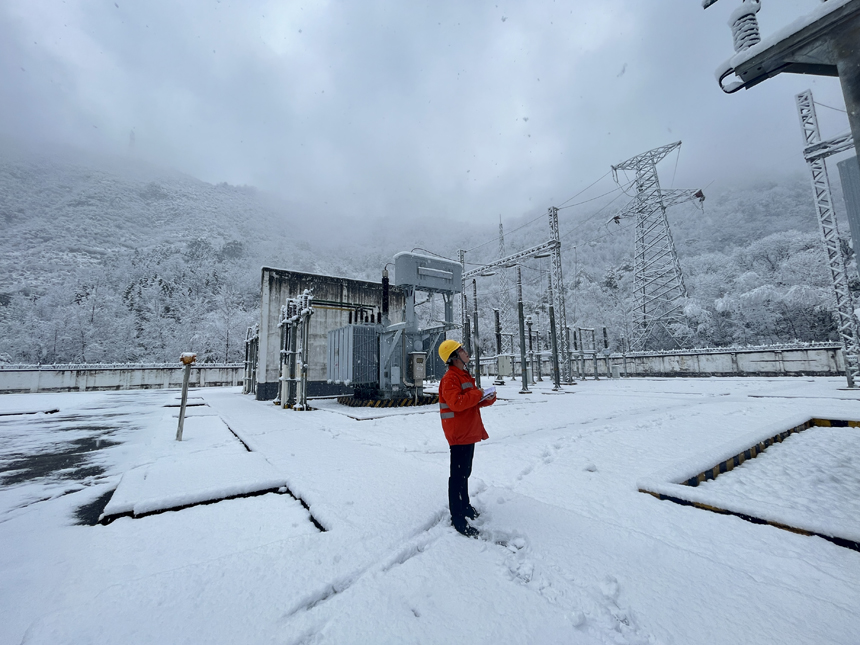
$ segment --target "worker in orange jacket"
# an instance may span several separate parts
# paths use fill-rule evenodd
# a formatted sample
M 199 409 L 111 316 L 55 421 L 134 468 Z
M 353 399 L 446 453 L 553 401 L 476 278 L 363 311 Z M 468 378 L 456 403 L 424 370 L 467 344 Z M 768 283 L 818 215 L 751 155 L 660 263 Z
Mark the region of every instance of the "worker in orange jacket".
M 495 393 L 484 400 L 483 390 L 475 386 L 475 380 L 468 371 L 469 355 L 459 342 L 445 339 L 439 346 L 439 356 L 449 366 L 439 385 L 439 400 L 441 420 L 444 433 L 450 447 L 450 473 L 448 485 L 449 505 L 453 527 L 460 533 L 469 537 L 477 536 L 478 531 L 466 523 L 466 518 L 476 519 L 480 513 L 470 504 L 468 489 L 468 479 L 471 474 L 475 443 L 489 438 L 483 425 L 479 408 L 488 406 L 495 402 Z

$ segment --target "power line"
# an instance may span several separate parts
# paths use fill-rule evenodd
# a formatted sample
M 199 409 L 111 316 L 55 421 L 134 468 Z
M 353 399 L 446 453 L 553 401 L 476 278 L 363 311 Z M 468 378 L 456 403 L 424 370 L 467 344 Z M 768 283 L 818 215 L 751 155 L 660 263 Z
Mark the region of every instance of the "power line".
M 582 194 L 595 185 L 603 179 L 610 174 L 611 170 L 610 170 L 594 182 L 564 202 L 559 205 L 559 208 L 568 202 Z
M 558 207 L 558 210 L 562 210 L 570 208 L 594 201 L 601 198 L 623 189 L 621 186 L 619 186 L 607 192 L 590 199 L 579 202 L 562 207 Z
M 582 194 L 598 183 L 611 173 L 608 170 L 605 174 L 593 182 L 564 202 L 562 202 L 559 208 L 560 210 L 563 205 Z M 545 213 L 542 214 L 520 226 L 512 230 L 506 231 L 507 234 L 511 234 L 524 228 L 545 217 Z M 465 251 L 470 252 L 497 241 L 498 240 L 489 240 Z M 582 204 L 604 196 L 615 191 L 610 191 L 610 192 L 592 199 L 578 203 Z M 574 207 L 579 204 L 572 204 L 564 208 Z
M 434 256 L 454 262 L 457 262 L 455 260 L 421 247 L 414 247 L 411 252 L 413 253 L 417 250 L 425 252 L 425 253 L 429 253 Z
M 572 229 L 559 237 L 559 239 L 564 239 L 581 228 L 590 221 L 596 217 L 609 206 L 620 198 L 622 194 L 619 194 L 602 207 L 596 211 L 590 216 L 585 219 Z M 567 208 L 587 203 L 621 190 L 623 191 L 624 187 L 634 183 L 634 180 L 630 180 L 625 186 L 621 186 L 597 197 L 564 207 Z M 490 263 L 483 263 L 467 262 L 467 264 L 478 267 L 483 267 Z
M 815 104 L 819 106 L 824 107 L 829 109 L 847 114 L 847 111 L 840 108 L 833 107 L 831 106 L 814 101 Z
M 593 219 L 613 203 L 619 199 L 623 193 L 622 193 L 613 198 L 612 200 L 596 211 L 589 217 L 584 220 L 577 226 L 572 229 L 566 233 L 560 236 L 560 239 L 564 239 L 581 228 L 587 223 Z

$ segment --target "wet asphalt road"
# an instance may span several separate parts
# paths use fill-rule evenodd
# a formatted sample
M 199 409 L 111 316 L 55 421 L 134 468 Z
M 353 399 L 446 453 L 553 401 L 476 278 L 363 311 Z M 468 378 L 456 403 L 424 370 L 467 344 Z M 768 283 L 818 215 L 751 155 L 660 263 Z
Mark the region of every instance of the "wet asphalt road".
M 17 487 L 27 487 L 26 494 L 13 496 L 18 507 L 57 496 L 80 491 L 109 479 L 107 472 L 109 460 L 105 451 L 120 444 L 131 431 L 140 429 L 139 419 L 142 406 L 163 405 L 166 392 L 107 392 L 94 400 L 90 399 L 87 406 L 60 410 L 47 414 L 5 414 L 0 417 L 0 495 Z M 78 523 L 94 525 L 112 493 L 112 489 L 93 501 L 78 508 L 75 514 Z M 16 508 L 4 504 L 0 512 L 8 512 Z M 69 403 L 74 406 L 75 399 L 70 396 Z

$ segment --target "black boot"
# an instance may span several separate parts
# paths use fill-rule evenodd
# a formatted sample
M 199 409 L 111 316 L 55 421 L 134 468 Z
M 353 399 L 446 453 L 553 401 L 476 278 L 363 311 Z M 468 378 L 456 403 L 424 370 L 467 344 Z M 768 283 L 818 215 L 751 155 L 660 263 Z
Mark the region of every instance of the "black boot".
M 478 518 L 480 514 L 471 504 L 467 504 L 465 511 L 465 517 L 469 519 L 474 520 Z
M 477 537 L 479 534 L 478 530 L 465 522 L 465 519 L 461 520 L 452 520 L 452 524 L 457 532 L 467 537 Z

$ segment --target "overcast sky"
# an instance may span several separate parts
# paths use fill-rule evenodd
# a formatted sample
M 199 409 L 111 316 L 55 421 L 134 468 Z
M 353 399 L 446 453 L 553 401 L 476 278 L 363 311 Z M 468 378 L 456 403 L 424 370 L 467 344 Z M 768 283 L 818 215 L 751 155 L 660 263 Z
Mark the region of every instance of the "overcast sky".
M 129 154 L 214 182 L 255 185 L 297 202 L 322 204 L 334 213 L 356 216 L 434 216 L 491 223 L 564 201 L 605 174 L 611 165 L 656 146 L 683 139 L 674 186 L 718 189 L 751 176 L 773 179 L 804 170 L 794 94 L 811 87 L 818 102 L 845 109 L 837 79 L 783 75 L 731 96 L 721 93 L 713 70 L 733 53 L 727 16 L 740 0 L 723 0 L 704 12 L 700 0 L 434 1 L 362 0 L 344 1 L 112 0 L 3 0 L 0 11 L 0 134 L 33 141 L 59 142 L 110 153 Z M 820 0 L 764 0 L 759 17 L 764 37 L 817 7 Z M 819 108 L 826 138 L 849 128 L 844 114 Z M 670 156 L 660 167 L 664 185 L 672 182 L 676 159 Z M 594 190 L 613 188 L 607 177 Z

